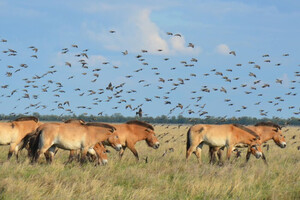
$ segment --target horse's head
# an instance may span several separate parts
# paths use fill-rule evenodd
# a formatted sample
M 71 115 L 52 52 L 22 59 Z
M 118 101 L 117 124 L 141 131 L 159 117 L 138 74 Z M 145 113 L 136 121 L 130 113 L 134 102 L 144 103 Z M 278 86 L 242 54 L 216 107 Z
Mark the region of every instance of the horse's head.
M 282 148 L 285 148 L 286 146 L 286 142 L 284 136 L 282 134 L 282 127 L 279 125 L 275 123 L 271 122 L 261 122 L 259 123 L 258 123 L 254 126 L 262 126 L 265 128 L 263 129 L 266 133 L 264 134 L 271 134 L 271 137 L 269 138 L 272 138 L 276 144 Z
M 250 145 L 250 149 L 252 154 L 258 159 L 262 156 L 262 150 L 261 145 L 257 144 L 258 143 L 254 143 Z
M 108 138 L 107 140 L 110 144 L 115 150 L 120 151 L 122 148 L 121 142 L 119 137 L 117 133 L 118 132 L 113 132 Z
M 108 162 L 108 158 L 107 153 L 109 153 L 109 149 L 108 151 L 102 144 L 98 145 L 97 145 L 93 148 L 97 150 L 96 151 L 98 155 L 98 164 L 103 163 L 101 164 L 106 165 Z
M 149 146 L 155 149 L 158 149 L 160 145 L 158 140 L 156 136 L 155 137 L 155 132 L 152 130 L 148 128 L 145 129 L 145 130 L 147 133 L 146 141 L 148 145 Z
M 285 138 L 282 133 L 282 131 L 280 127 L 272 127 L 273 136 L 272 140 L 273 138 L 273 140 L 279 147 L 284 148 L 286 147 L 286 143 Z

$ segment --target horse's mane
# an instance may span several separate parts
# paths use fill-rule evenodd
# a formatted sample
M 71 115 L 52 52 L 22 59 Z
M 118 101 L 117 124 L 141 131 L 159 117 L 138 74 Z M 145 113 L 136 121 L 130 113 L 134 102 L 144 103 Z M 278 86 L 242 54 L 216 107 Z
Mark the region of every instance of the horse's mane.
M 259 134 L 258 136 L 255 132 L 248 128 L 242 125 L 238 124 L 234 124 L 232 125 L 243 130 L 249 133 L 254 136 L 258 139 L 260 139 Z
M 79 122 L 81 124 L 85 124 L 87 123 L 83 120 L 81 119 L 69 119 L 63 122 L 66 123 L 70 123 Z
M 154 131 L 154 127 L 152 125 L 145 122 L 136 120 L 134 120 L 126 122 L 126 124 L 134 124 L 142 126 L 150 129 Z
M 36 122 L 36 123 L 40 121 L 39 120 L 37 117 L 32 116 L 29 116 L 25 117 L 21 117 L 14 120 L 13 121 L 13 122 L 20 121 L 28 121 L 32 120 Z
M 89 122 L 82 125 L 89 126 L 93 126 L 106 128 L 110 129 L 111 132 L 113 132 L 117 129 L 113 126 L 105 123 L 93 122 Z
M 260 122 L 254 125 L 255 126 L 268 126 L 280 129 L 280 131 L 282 127 L 275 123 L 270 121 L 266 122 Z

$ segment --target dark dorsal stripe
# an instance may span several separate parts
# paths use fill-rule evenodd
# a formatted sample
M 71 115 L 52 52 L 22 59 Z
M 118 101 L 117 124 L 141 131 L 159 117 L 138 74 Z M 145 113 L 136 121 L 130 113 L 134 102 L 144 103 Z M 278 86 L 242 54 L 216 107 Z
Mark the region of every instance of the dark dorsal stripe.
M 268 126 L 280 129 L 280 131 L 282 127 L 277 124 L 276 124 L 272 122 L 268 121 L 269 122 L 260 122 L 254 125 L 257 126 Z
M 145 127 L 146 128 L 148 128 L 154 131 L 154 127 L 152 125 L 145 122 L 136 120 L 134 120 L 126 122 L 126 124 L 133 124 Z
M 66 123 L 71 123 L 78 122 L 82 124 L 83 124 L 87 123 L 83 120 L 81 119 L 69 119 L 63 122 Z
M 232 125 L 243 130 L 249 133 L 254 136 L 258 139 L 260 139 L 260 138 L 255 132 L 248 128 L 242 125 L 238 124 L 234 124 Z
M 83 125 L 88 126 L 93 126 L 106 128 L 111 129 L 111 132 L 113 132 L 117 129 L 113 126 L 105 123 L 94 122 L 90 122 Z
M 36 117 L 32 116 L 28 116 L 26 117 L 21 117 L 14 120 L 12 121 L 28 121 L 32 120 L 36 122 L 36 123 L 40 120 Z

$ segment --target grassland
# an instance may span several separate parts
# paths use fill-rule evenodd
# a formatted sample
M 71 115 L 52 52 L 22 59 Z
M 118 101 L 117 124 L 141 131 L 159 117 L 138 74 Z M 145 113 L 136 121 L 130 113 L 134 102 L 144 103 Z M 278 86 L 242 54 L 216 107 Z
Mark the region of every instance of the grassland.
M 132 153 L 126 150 L 123 160 L 119 161 L 117 153 L 113 149 L 109 156 L 109 165 L 95 167 L 90 163 L 81 166 L 75 162 L 68 165 L 64 165 L 69 153 L 61 150 L 57 153 L 53 165 L 47 165 L 43 158 L 38 165 L 31 165 L 25 156 L 26 152 L 22 152 L 19 163 L 14 157 L 11 161 L 6 161 L 8 147 L 0 147 L 0 199 L 144 199 L 227 199 L 300 199 L 300 152 L 297 148 L 300 144 L 300 127 L 288 127 L 283 130 L 287 141 L 287 148 L 281 149 L 275 145 L 273 141 L 269 141 L 270 147 L 269 151 L 264 150 L 270 166 L 265 166 L 262 160 L 257 160 L 252 156 L 248 164 L 244 166 L 245 152 L 244 150 L 241 158 L 231 163 L 227 163 L 223 166 L 208 165 L 208 149 L 205 148 L 202 155 L 204 162 L 200 167 L 193 155 L 187 165 L 185 161 L 185 143 L 187 126 L 164 126 L 158 125 L 154 127 L 162 145 L 157 151 L 148 147 L 144 141 L 136 144 L 141 160 L 137 163 Z M 148 163 L 143 159 L 148 156 Z M 175 149 L 173 153 L 169 148 Z M 292 139 L 295 134 L 296 138 Z

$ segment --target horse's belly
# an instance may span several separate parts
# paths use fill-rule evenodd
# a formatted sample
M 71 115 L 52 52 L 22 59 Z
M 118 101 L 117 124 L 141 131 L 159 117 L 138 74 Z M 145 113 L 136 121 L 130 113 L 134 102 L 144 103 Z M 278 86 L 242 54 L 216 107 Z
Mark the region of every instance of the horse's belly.
M 82 142 L 80 141 L 73 141 L 57 140 L 59 141 L 55 141 L 55 145 L 60 148 L 67 150 L 71 150 L 78 149 L 82 148 Z
M 0 133 L 0 145 L 9 145 L 12 141 L 13 143 L 12 139 L 13 141 L 12 135 L 8 133 Z
M 207 144 L 211 146 L 219 147 L 226 146 L 227 144 L 227 140 L 224 138 L 218 137 L 220 138 L 216 137 L 204 137 L 204 140 L 203 141 Z

